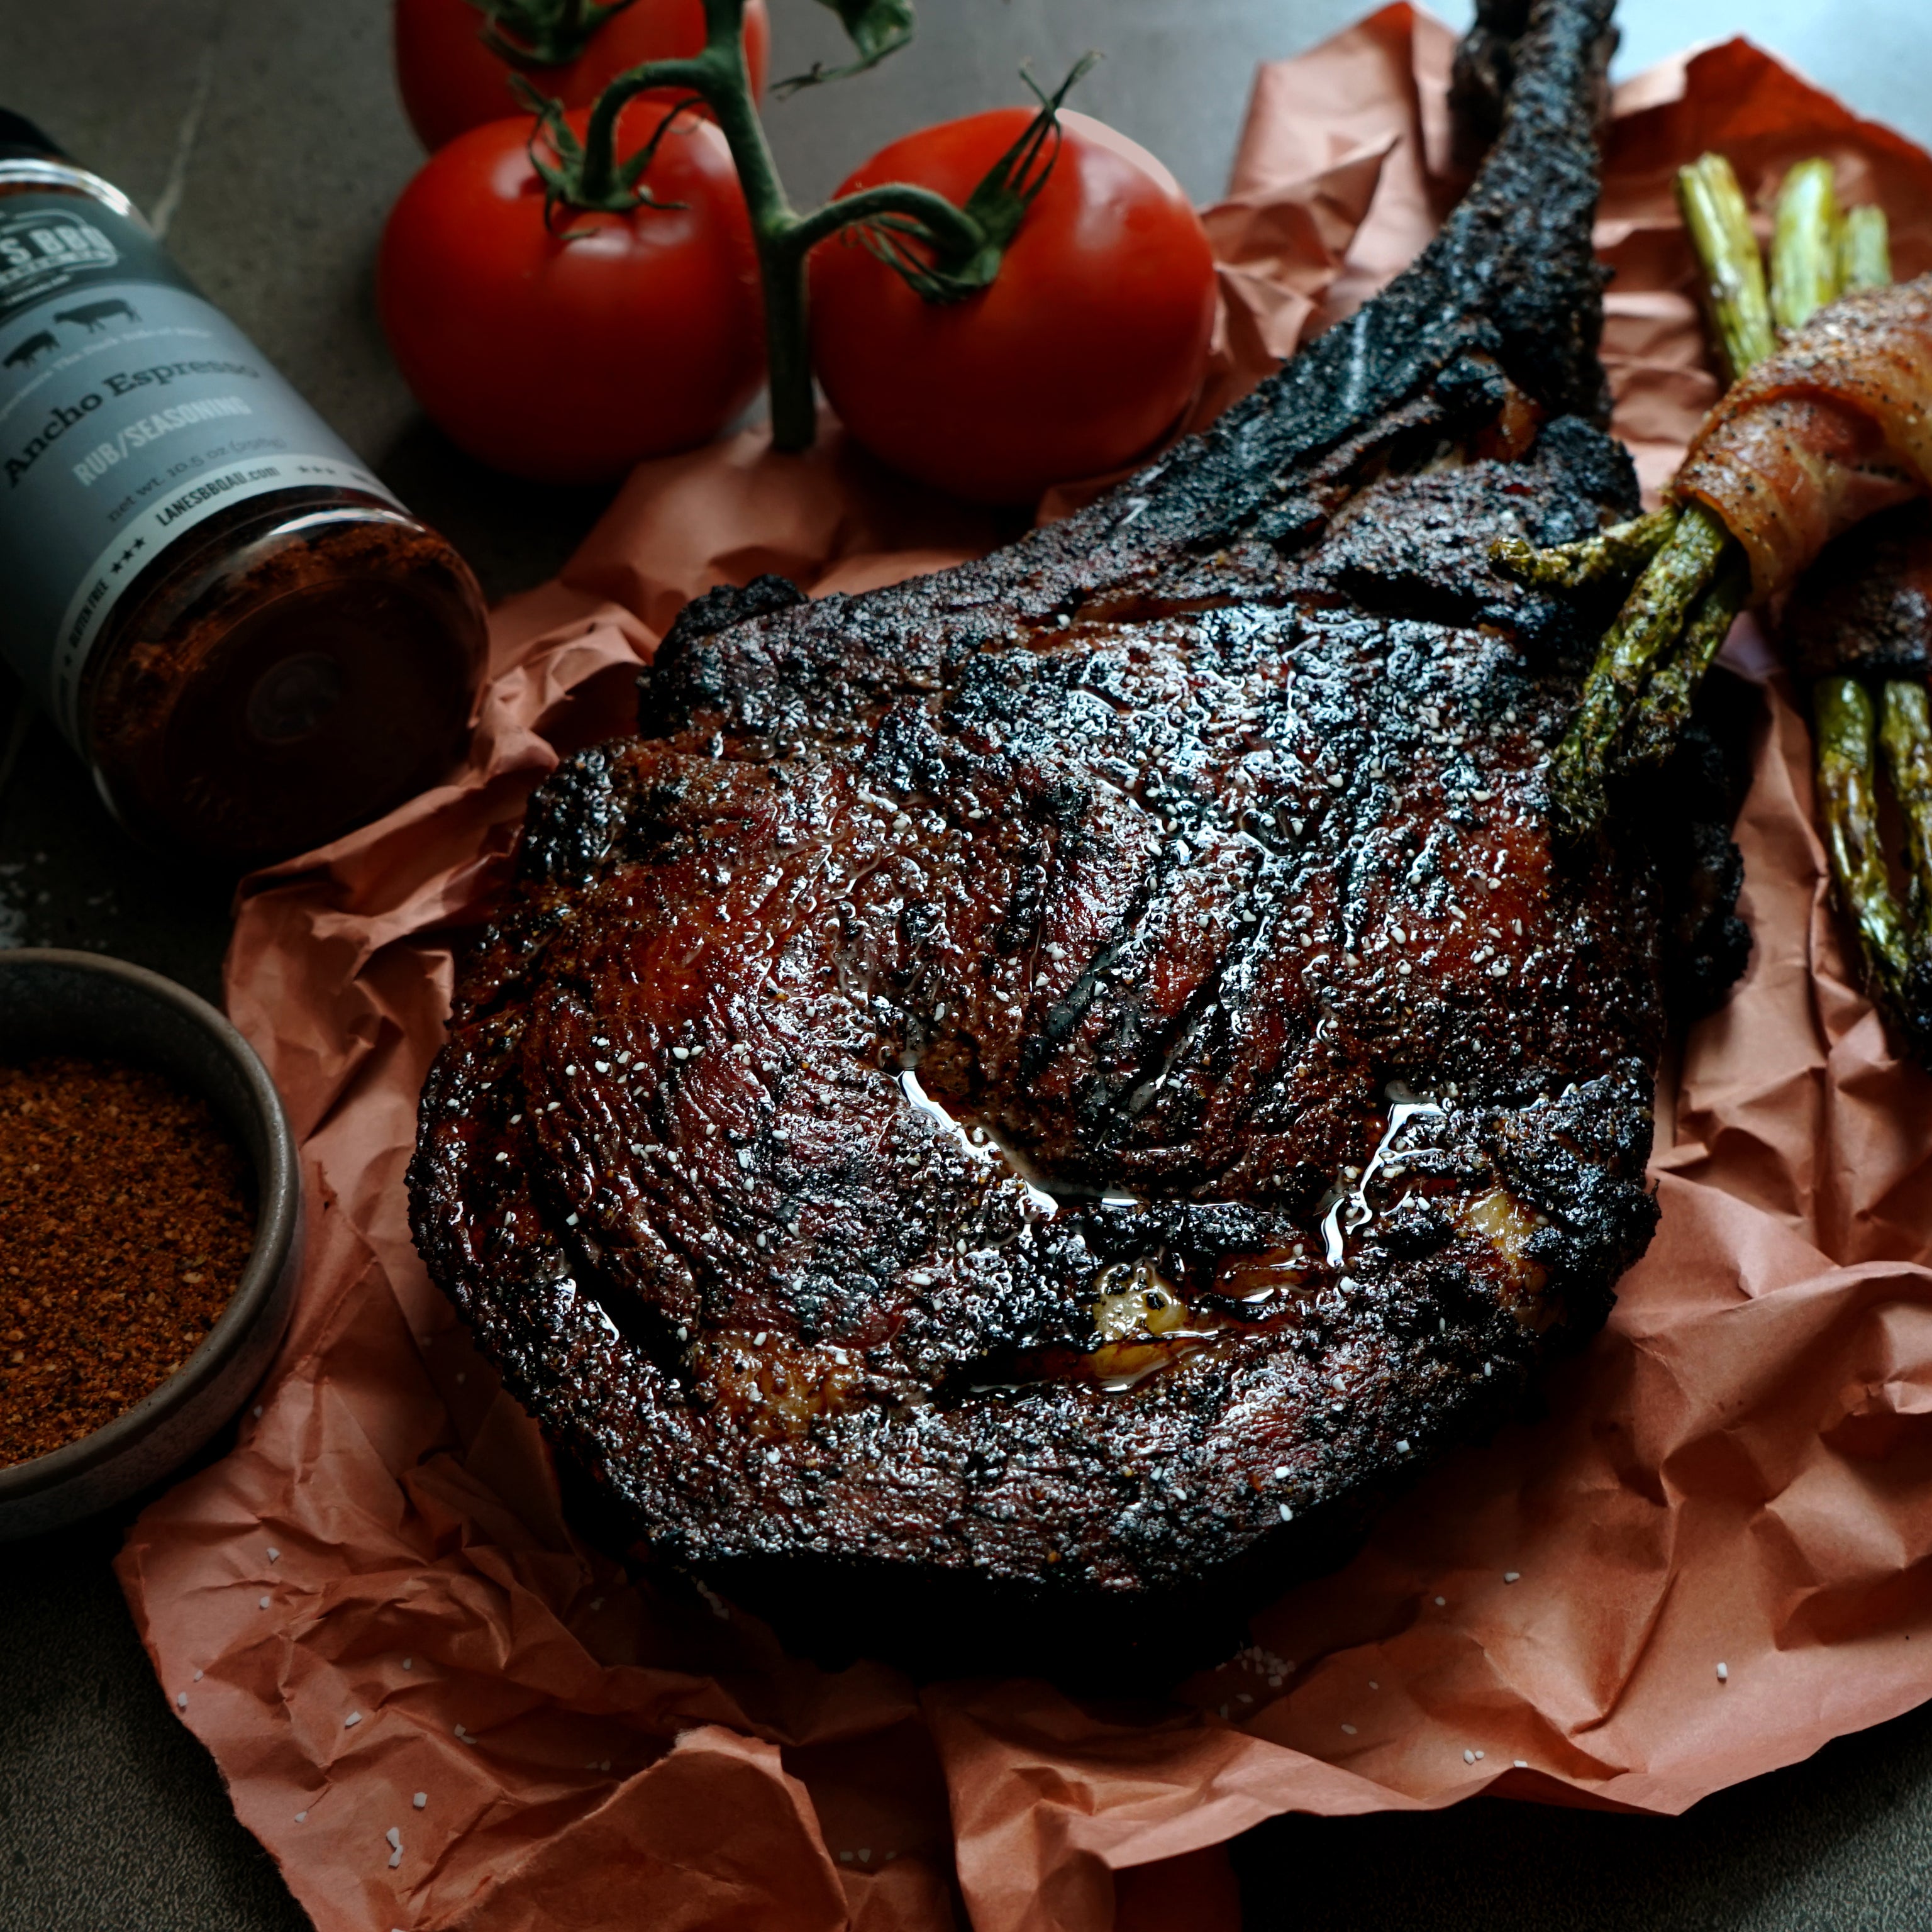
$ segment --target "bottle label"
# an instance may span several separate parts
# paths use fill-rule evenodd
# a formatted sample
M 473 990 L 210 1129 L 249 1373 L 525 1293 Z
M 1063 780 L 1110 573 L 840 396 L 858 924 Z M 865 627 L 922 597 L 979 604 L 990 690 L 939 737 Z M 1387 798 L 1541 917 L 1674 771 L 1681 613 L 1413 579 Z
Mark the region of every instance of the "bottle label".
M 148 563 L 197 524 L 236 503 L 277 490 L 315 486 L 356 490 L 393 502 L 391 494 L 226 318 L 193 290 L 140 222 L 73 194 L 0 196 L 0 649 L 78 747 L 80 687 L 88 655 L 122 597 Z

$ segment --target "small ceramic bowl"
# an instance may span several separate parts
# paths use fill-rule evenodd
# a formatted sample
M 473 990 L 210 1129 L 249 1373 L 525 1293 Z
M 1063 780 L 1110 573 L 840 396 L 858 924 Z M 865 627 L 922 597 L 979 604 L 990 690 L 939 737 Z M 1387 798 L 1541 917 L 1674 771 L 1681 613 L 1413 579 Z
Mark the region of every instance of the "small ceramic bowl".
M 95 955 L 56 950 L 0 951 L 0 1064 L 15 1064 L 41 1054 L 64 1054 L 146 1066 L 206 1100 L 251 1163 L 259 1204 L 254 1248 L 235 1294 L 201 1344 L 172 1376 L 128 1411 L 77 1442 L 28 1462 L 0 1468 L 0 1541 L 48 1532 L 114 1504 L 174 1472 L 234 1414 L 266 1370 L 284 1333 L 292 1309 L 301 1258 L 302 1196 L 296 1144 L 279 1095 L 254 1050 L 218 1010 L 180 986 L 142 968 Z

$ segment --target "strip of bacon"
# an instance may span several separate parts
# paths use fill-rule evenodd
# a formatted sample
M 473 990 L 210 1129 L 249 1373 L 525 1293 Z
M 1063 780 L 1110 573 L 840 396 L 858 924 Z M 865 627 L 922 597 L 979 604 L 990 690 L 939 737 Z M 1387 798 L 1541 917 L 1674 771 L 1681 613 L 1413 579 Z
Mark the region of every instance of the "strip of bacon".
M 1754 602 L 1761 602 L 1790 587 L 1829 541 L 1872 514 L 1932 488 L 1932 275 L 1892 287 L 1854 291 L 1822 310 L 1774 355 L 1749 370 L 1718 404 L 1700 429 L 1672 489 L 1677 500 L 1700 500 L 1720 518 L 1748 554 Z

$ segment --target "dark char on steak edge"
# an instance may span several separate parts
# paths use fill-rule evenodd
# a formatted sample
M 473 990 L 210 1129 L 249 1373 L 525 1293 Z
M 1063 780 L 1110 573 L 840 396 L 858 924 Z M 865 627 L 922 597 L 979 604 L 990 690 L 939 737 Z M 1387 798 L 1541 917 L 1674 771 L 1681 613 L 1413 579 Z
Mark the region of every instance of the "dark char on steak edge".
M 642 682 L 640 733 L 569 759 L 532 799 L 514 888 L 460 982 L 450 1036 L 425 1088 L 411 1197 L 420 1251 L 516 1394 L 597 1486 L 637 1550 L 695 1573 L 819 1651 L 876 1650 L 947 1668 L 1157 1656 L 1285 1581 L 1337 1562 L 1388 1493 L 1430 1460 L 1516 1413 L 1540 1366 L 1594 1333 L 1656 1218 L 1643 1181 L 1670 966 L 1706 997 L 1741 963 L 1720 780 L 1695 752 L 1595 848 L 1552 852 L 1546 769 L 1608 610 L 1519 586 L 1490 565 L 1495 538 L 1569 541 L 1636 507 L 1628 457 L 1604 433 L 1594 141 L 1612 0 L 1489 5 L 1458 69 L 1462 104 L 1481 110 L 1484 76 L 1514 76 L 1498 140 L 1474 187 L 1414 266 L 1220 420 L 1084 512 L 979 562 L 881 591 L 808 603 L 770 578 L 691 604 Z

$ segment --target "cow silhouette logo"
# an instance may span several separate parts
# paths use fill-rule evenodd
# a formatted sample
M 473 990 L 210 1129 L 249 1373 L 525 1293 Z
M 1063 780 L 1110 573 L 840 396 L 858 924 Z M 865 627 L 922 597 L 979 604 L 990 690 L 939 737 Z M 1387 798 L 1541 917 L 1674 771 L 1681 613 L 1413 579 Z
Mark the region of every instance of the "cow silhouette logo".
M 50 332 L 43 330 L 28 336 L 14 346 L 4 358 L 4 368 L 29 368 L 40 355 L 52 352 L 58 347 L 57 339 Z
M 130 322 L 138 322 L 140 317 L 127 301 L 116 298 L 82 304 L 70 310 L 56 312 L 52 320 L 57 323 L 70 323 L 86 327 L 90 334 L 101 332 L 108 320 L 117 316 L 124 316 Z

